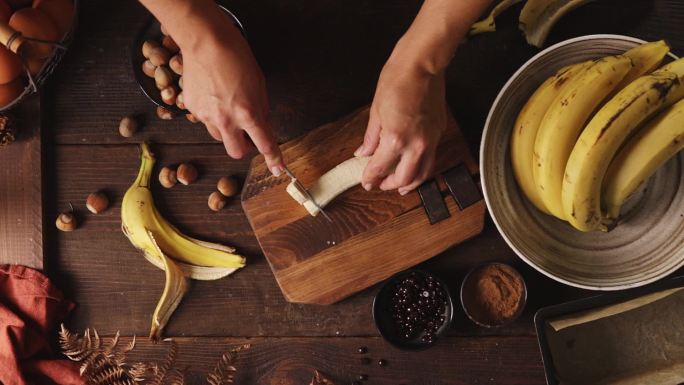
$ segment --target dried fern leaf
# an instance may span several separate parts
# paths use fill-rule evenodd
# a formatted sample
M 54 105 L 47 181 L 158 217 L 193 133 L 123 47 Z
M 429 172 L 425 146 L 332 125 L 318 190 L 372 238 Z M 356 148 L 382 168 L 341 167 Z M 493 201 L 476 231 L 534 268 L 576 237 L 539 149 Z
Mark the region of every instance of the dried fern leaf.
M 86 377 L 86 383 L 89 385 L 112 385 L 116 381 L 122 381 L 129 380 L 124 369 L 119 367 L 114 367 L 110 366 L 93 375 Z
M 167 377 L 167 375 L 172 368 L 176 361 L 178 350 L 178 346 L 174 340 L 170 339 L 164 339 L 163 342 L 170 342 L 170 346 L 165 360 L 158 368 L 157 372 L 152 380 L 149 385 L 164 385 L 164 381 Z
M 247 349 L 252 345 L 246 344 L 235 348 L 223 354 L 212 372 L 207 375 L 207 383 L 211 385 L 219 385 L 232 384 L 234 380 L 234 376 L 237 371 L 236 367 L 233 364 L 237 356 L 237 353 L 244 349 Z

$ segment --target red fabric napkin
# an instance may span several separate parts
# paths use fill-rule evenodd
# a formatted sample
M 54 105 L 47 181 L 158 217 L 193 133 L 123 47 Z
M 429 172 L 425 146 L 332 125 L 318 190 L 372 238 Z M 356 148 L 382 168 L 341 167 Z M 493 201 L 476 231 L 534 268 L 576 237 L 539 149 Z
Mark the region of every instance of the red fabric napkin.
M 79 374 L 77 363 L 62 359 L 51 359 L 56 356 L 50 346 L 51 333 L 55 331 L 57 326 L 74 307 L 74 303 L 65 299 L 62 293 L 51 284 L 47 277 L 39 272 L 23 266 L 15 265 L 0 265 L 0 385 L 80 385 L 84 383 Z

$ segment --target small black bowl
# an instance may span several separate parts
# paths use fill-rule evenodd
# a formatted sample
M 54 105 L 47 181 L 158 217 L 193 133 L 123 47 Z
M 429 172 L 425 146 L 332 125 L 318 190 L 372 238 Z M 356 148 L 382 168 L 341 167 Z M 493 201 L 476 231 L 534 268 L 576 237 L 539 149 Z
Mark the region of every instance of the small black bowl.
M 151 16 L 150 18 L 141 29 L 135 39 L 131 48 L 131 62 L 133 69 L 134 76 L 142 92 L 156 105 L 179 114 L 187 114 L 189 111 L 181 109 L 175 105 L 170 105 L 163 102 L 159 89 L 156 86 L 154 79 L 149 77 L 142 72 L 142 63 L 146 60 L 142 53 L 142 45 L 147 40 L 151 40 L 160 41 L 163 35 L 161 31 L 161 26 L 158 20 Z M 242 24 L 236 16 L 230 10 L 220 5 L 216 5 L 222 10 L 232 19 L 233 23 L 240 31 L 244 38 L 246 34 Z
M 448 288 L 445 283 L 433 275 L 424 271 L 416 269 L 411 269 L 396 274 L 388 279 L 381 288 L 374 298 L 372 311 L 375 324 L 377 329 L 384 339 L 397 348 L 405 350 L 422 350 L 430 347 L 448 330 L 453 318 L 453 300 Z M 447 301 L 444 312 L 445 321 L 438 329 L 431 343 L 421 341 L 422 332 L 412 339 L 408 340 L 401 336 L 393 318 L 392 301 L 392 296 L 395 285 L 405 278 L 413 274 L 423 277 L 431 277 L 441 284 Z

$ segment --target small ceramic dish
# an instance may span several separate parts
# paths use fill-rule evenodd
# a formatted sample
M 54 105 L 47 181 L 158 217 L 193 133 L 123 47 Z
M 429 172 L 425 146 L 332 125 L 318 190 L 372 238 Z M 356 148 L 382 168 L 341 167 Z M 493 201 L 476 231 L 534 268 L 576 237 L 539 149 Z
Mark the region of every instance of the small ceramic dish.
M 460 292 L 460 298 L 462 307 L 467 317 L 477 325 L 487 328 L 501 327 L 511 323 L 520 317 L 524 310 L 527 300 L 527 288 L 524 280 L 521 274 L 514 268 L 507 264 L 497 262 L 493 262 L 477 266 L 469 271 L 462 282 Z M 475 293 L 471 292 L 476 289 L 471 285 L 476 273 L 489 266 L 500 266 L 510 272 L 514 279 L 518 280 L 522 285 L 522 292 L 517 304 L 516 310 L 514 314 L 500 322 L 496 322 L 478 317 L 474 307 L 476 305 L 470 300 Z
M 149 21 L 145 24 L 137 35 L 131 47 L 131 62 L 134 76 L 142 92 L 155 104 L 175 113 L 182 114 L 186 114 L 190 112 L 180 108 L 175 105 L 170 105 L 163 102 L 159 90 L 156 86 L 154 79 L 149 77 L 142 72 L 142 63 L 146 60 L 142 53 L 142 45 L 147 40 L 160 41 L 163 36 L 160 23 L 152 16 Z M 242 24 L 236 16 L 229 10 L 221 5 L 216 5 L 229 16 L 235 26 L 239 29 L 243 36 L 246 36 L 244 28 Z
M 384 339 L 397 348 L 405 350 L 422 350 L 434 345 L 439 338 L 448 330 L 453 318 L 453 301 L 448 288 L 445 283 L 430 273 L 415 269 L 411 269 L 396 274 L 387 280 L 376 295 L 373 302 L 373 318 L 377 329 Z M 397 289 L 397 285 L 405 279 L 413 276 L 420 279 L 430 278 L 442 292 L 445 301 L 442 315 L 445 320 L 437 328 L 432 342 L 426 342 L 421 339 L 426 334 L 422 330 L 417 333 L 411 338 L 407 339 L 402 335 L 394 318 L 393 301 L 393 296 Z M 428 293 L 425 297 L 435 294 Z

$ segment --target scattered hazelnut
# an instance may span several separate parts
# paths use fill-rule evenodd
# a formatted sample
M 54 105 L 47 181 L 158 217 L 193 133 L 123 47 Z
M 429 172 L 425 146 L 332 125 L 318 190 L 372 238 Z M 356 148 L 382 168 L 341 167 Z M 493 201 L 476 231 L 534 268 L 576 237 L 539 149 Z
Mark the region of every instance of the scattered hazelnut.
M 176 106 L 179 108 L 184 110 L 185 108 L 185 106 L 183 96 L 183 92 L 179 92 L 177 96 L 176 97 Z
M 165 36 L 168 36 L 168 32 L 163 24 L 160 24 L 160 29 L 161 33 Z
M 163 66 L 160 66 L 156 68 L 154 75 L 155 83 L 158 89 L 161 90 L 172 85 L 173 81 L 173 76 L 171 72 L 168 68 Z
M 163 167 L 160 171 L 159 177 L 159 181 L 162 186 L 166 188 L 171 188 L 176 185 L 178 181 L 176 175 L 176 171 L 168 167 Z
M 217 191 L 213 191 L 209 196 L 208 200 L 208 204 L 209 208 L 213 211 L 219 211 L 225 207 L 226 203 L 226 199 L 222 194 Z
M 158 106 L 156 111 L 158 118 L 159 118 L 163 120 L 171 120 L 175 117 L 174 112 L 160 106 Z
M 162 47 L 158 46 L 150 48 L 149 55 L 149 60 L 156 66 L 164 65 L 168 64 L 171 55 L 169 51 Z
M 180 50 L 179 46 L 177 44 L 170 35 L 165 35 L 162 41 L 162 46 L 168 50 L 171 54 L 175 54 L 179 52 Z
M 191 164 L 187 163 L 183 163 L 178 166 L 176 174 L 178 181 L 184 185 L 188 185 L 193 183 L 198 177 L 198 172 L 196 168 Z
M 154 66 L 150 60 L 145 60 L 142 65 L 142 69 L 143 73 L 149 77 L 154 78 L 155 74 L 156 66 Z
M 179 75 L 182 75 L 183 71 L 183 62 L 182 55 L 179 53 L 171 58 L 169 62 L 169 66 L 173 72 Z
M 238 193 L 239 187 L 238 181 L 234 177 L 229 177 L 223 176 L 225 177 L 221 177 L 217 183 L 217 188 L 220 193 L 226 197 L 230 197 L 234 196 Z
M 77 221 L 73 212 L 65 212 L 59 214 L 56 220 L 56 226 L 59 230 L 67 232 L 75 230 L 77 226 Z
M 183 78 L 181 75 L 178 80 L 178 85 L 180 89 L 183 89 Z
M 99 214 L 108 208 L 109 204 L 109 200 L 105 194 L 101 192 L 96 192 L 88 195 L 86 202 L 86 206 L 88 210 L 95 214 Z
M 132 116 L 126 116 L 120 120 L 119 131 L 120 135 L 126 138 L 133 136 L 137 132 L 138 128 L 138 123 L 136 119 Z
M 159 43 L 155 41 L 151 40 L 147 40 L 143 43 L 142 47 L 142 51 L 143 55 L 145 58 L 149 59 L 151 54 L 151 50 L 154 48 L 159 47 Z
M 190 114 L 186 114 L 186 119 L 192 123 L 198 123 L 199 121 L 193 114 L 189 113 Z
M 161 97 L 165 104 L 173 105 L 176 103 L 177 91 L 175 87 L 173 86 L 169 86 L 161 90 Z

